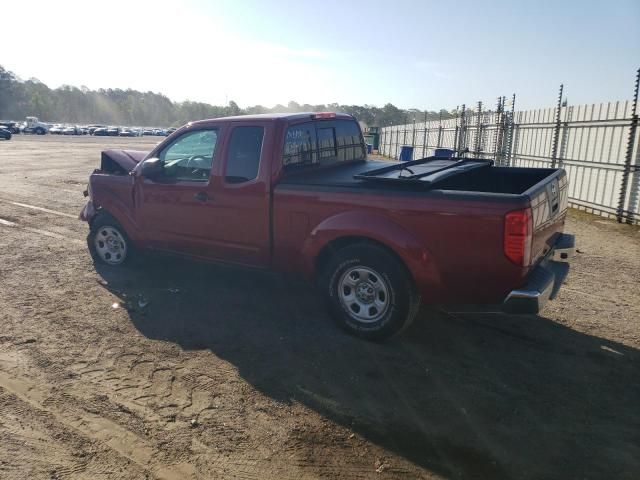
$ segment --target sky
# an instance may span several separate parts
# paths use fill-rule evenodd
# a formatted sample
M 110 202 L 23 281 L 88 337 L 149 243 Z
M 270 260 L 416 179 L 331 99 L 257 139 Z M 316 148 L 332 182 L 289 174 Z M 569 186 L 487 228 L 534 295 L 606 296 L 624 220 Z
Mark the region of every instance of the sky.
M 480 101 L 493 105 L 498 96 L 516 93 L 518 109 L 554 106 L 560 82 L 570 105 L 631 99 L 636 70 L 640 67 L 640 0 L 482 0 L 368 0 L 247 0 L 121 1 L 12 1 L 0 17 L 3 47 L 0 51 L 0 64 L 25 79 L 34 77 L 52 87 L 67 85 L 161 92 L 176 101 L 191 100 L 221 105 L 233 100 L 243 107 L 259 104 L 270 107 L 292 101 L 314 104 L 338 103 L 382 106 L 389 102 L 399 107 L 437 110 Z

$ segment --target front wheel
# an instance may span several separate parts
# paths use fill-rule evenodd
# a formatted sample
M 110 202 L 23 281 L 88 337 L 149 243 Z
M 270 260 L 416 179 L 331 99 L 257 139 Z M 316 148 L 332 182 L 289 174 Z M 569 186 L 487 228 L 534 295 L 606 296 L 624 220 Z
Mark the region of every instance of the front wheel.
M 89 250 L 94 260 L 107 265 L 114 266 L 120 266 L 129 260 L 132 254 L 133 247 L 126 233 L 119 223 L 112 216 L 105 214 L 99 214 L 99 216 L 92 221 L 90 232 L 87 238 Z
M 416 317 L 420 303 L 420 297 L 409 273 L 404 265 L 384 248 L 364 243 L 346 247 L 340 250 L 331 258 L 322 275 L 320 280 L 333 317 L 339 325 L 354 335 L 371 340 L 382 340 L 398 334 L 408 327 Z

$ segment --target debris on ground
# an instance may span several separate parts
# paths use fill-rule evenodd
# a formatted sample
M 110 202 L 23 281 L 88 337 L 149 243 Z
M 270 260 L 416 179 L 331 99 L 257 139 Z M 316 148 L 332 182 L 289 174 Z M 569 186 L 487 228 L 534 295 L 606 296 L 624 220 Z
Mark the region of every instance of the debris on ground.
M 388 468 L 388 464 L 383 460 L 377 459 L 375 463 L 375 469 L 376 473 L 381 473 L 385 471 Z

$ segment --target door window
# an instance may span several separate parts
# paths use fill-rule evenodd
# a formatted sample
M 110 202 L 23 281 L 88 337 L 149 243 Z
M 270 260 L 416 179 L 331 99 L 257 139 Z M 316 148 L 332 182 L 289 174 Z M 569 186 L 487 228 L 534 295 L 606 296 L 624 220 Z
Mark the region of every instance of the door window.
M 217 130 L 210 129 L 208 130 L 198 130 L 186 133 L 178 138 L 160 153 L 159 158 L 162 163 L 162 172 L 159 178 L 167 180 L 174 180 L 207 182 L 210 176 L 218 135 Z
M 243 183 L 255 179 L 258 174 L 261 153 L 265 128 L 256 126 L 241 126 L 235 128 L 232 133 L 227 155 L 225 179 L 227 183 Z

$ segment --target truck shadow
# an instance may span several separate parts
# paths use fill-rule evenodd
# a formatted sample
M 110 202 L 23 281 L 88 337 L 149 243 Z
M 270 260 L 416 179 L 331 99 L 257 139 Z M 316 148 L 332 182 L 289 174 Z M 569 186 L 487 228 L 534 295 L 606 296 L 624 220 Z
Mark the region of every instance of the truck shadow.
M 141 295 L 150 303 L 142 309 L 134 301 L 128 313 L 135 327 L 148 338 L 173 342 L 185 349 L 205 349 L 236 366 L 242 378 L 268 396 L 281 402 L 299 402 L 372 442 L 428 470 L 448 478 L 636 478 L 640 471 L 640 374 L 638 350 L 594 336 L 580 333 L 540 316 L 515 317 L 501 314 L 426 311 L 402 337 L 380 345 L 350 337 L 332 324 L 319 299 L 309 287 L 269 274 L 164 260 L 161 265 L 148 264 L 142 269 L 118 271 L 99 266 L 98 270 L 115 294 L 131 299 Z

